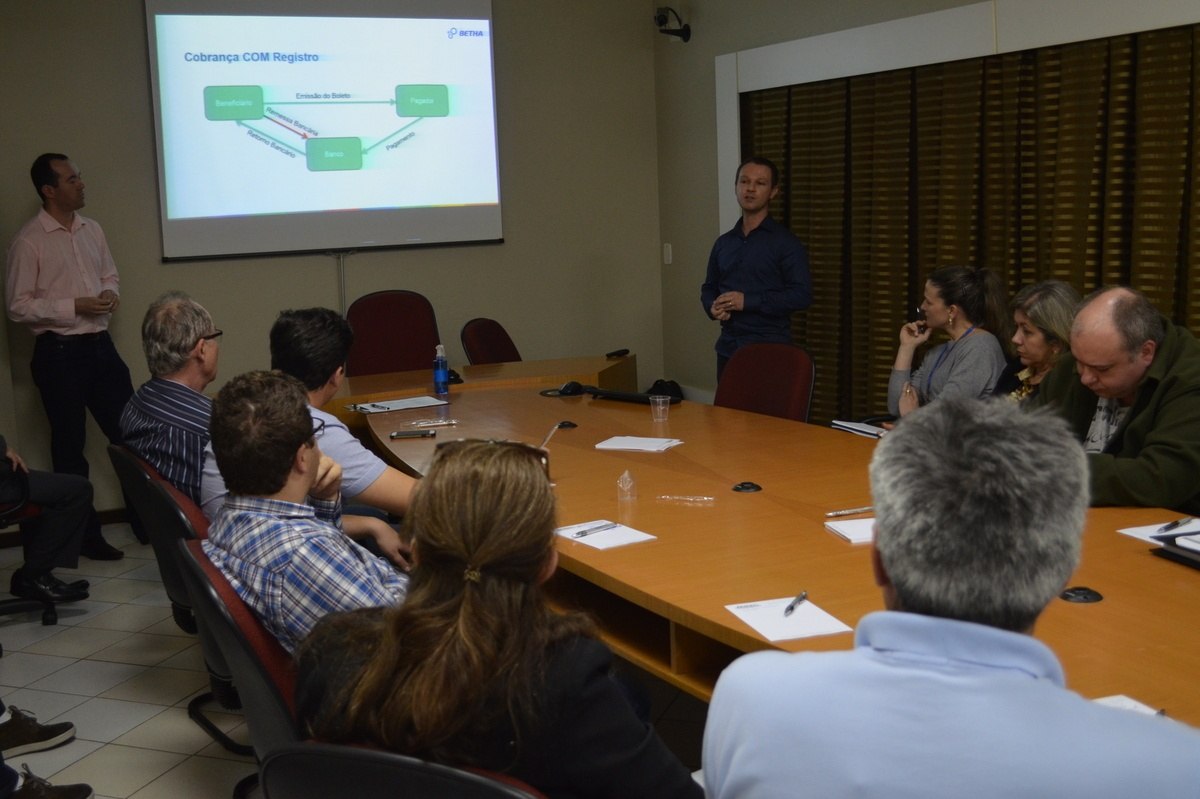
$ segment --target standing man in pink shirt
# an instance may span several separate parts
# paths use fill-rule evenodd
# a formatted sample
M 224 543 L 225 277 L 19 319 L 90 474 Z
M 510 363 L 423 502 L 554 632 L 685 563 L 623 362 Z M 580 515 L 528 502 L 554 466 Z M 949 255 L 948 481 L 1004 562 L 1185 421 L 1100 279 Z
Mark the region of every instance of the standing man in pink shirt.
M 132 392 L 130 374 L 107 332 L 109 320 L 120 304 L 118 274 L 103 231 L 96 222 L 77 213 L 85 204 L 84 181 L 67 155 L 49 152 L 38 157 L 31 168 L 31 177 L 43 209 L 19 230 L 9 249 L 6 287 L 9 318 L 28 327 L 36 337 L 31 370 L 50 424 L 53 470 L 88 477 L 89 465 L 84 455 L 86 422 L 85 410 L 90 412 L 111 443 L 121 442 L 119 417 Z M 116 560 L 125 554 L 103 540 L 94 510 L 84 536 L 82 554 L 93 559 Z

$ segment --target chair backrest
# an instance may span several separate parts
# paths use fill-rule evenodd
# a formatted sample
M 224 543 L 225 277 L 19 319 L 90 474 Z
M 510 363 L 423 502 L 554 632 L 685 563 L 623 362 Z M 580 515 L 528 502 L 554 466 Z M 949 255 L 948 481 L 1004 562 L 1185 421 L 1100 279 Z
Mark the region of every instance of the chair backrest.
M 179 506 L 161 486 L 166 480 L 149 464 L 122 445 L 109 445 L 108 454 L 126 497 L 133 506 L 132 510 L 142 521 L 150 540 L 165 590 L 175 610 L 175 618 L 182 628 L 189 632 L 196 633 L 191 611 L 191 602 L 181 574 L 176 542 L 181 538 L 196 537 L 196 531 Z
M 203 550 L 201 540 L 178 541 L 185 580 L 201 625 L 211 631 L 230 669 L 241 698 L 252 745 L 260 759 L 275 749 L 300 740 L 294 710 L 295 673 L 291 656 L 239 596 L 224 575 L 212 562 Z
M 357 799 L 420 799 L 450 797 L 457 799 L 526 799 L 545 796 L 518 780 L 499 775 L 487 775 L 432 763 L 415 758 L 379 750 L 319 743 L 301 743 L 275 751 L 262 763 L 261 782 L 266 799 L 326 799 L 338 796 L 351 796 Z
M 502 325 L 494 319 L 479 317 L 466 322 L 460 333 L 460 338 L 470 364 L 488 364 L 521 361 L 521 357 L 513 341 Z
M 353 302 L 347 312 L 347 319 L 354 332 L 354 340 L 346 365 L 346 375 L 352 376 L 431 368 L 436 346 L 441 343 L 433 307 L 427 298 L 416 292 L 405 290 L 387 290 L 364 295 Z
M 815 374 L 813 362 L 807 352 L 793 345 L 781 343 L 752 343 L 737 350 L 727 363 L 717 388 L 714 405 L 744 410 L 804 422 L 808 421 Z

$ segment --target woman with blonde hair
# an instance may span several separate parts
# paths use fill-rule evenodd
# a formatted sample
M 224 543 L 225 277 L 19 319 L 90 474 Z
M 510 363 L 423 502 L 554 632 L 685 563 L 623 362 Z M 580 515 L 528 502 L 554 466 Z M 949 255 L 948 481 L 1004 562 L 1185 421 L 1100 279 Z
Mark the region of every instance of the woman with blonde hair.
M 307 734 L 319 740 L 376 747 L 450 765 L 479 768 L 510 774 L 552 797 L 702 797 L 688 771 L 633 710 L 622 687 L 611 677 L 611 652 L 595 638 L 591 622 L 583 615 L 558 613 L 548 606 L 541 587 L 556 569 L 555 502 L 542 451 L 514 442 L 456 441 L 440 445 L 430 469 L 415 490 L 405 524 L 413 539 L 414 564 L 404 605 L 332 615 L 321 621 L 298 650 L 297 711 Z
M 1015 328 L 1012 340 L 1017 360 L 1006 369 L 997 382 L 995 394 L 1020 402 L 1037 394 L 1042 380 L 1054 366 L 1062 353 L 1069 348 L 1069 335 L 1075 312 L 1081 300 L 1078 292 L 1069 284 L 1054 279 L 1026 286 L 1015 295 L 1011 304 Z

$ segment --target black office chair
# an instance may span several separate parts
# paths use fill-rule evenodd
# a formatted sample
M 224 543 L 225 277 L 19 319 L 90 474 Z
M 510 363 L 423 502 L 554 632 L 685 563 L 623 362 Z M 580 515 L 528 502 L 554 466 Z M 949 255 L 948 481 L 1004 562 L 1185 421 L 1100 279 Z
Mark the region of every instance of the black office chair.
M 41 507 L 29 500 L 29 487 L 28 474 L 15 469 L 12 478 L 18 489 L 18 496 L 12 501 L 0 504 L 0 530 L 33 519 L 42 512 Z M 48 600 L 28 599 L 15 597 L 0 600 L 0 615 L 12 615 L 41 610 L 42 614 L 42 625 L 49 626 L 57 624 L 58 618 L 55 603 Z M 0 657 L 3 657 L 3 647 L 0 643 Z
M 330 797 L 351 796 L 355 799 L 424 799 L 530 799 L 545 796 L 519 780 L 499 774 L 467 771 L 398 754 L 365 748 L 315 743 L 301 743 L 274 751 L 262 764 L 261 781 L 266 799 L 326 799 Z
M 223 574 L 206 555 L 199 540 L 177 541 L 183 566 L 182 573 L 201 627 L 211 630 L 231 670 L 244 706 L 244 712 L 254 753 L 261 764 L 272 752 L 300 741 L 294 709 L 295 673 L 291 656 L 239 596 Z M 243 779 L 233 790 L 235 799 L 246 797 L 258 783 L 258 772 Z M 342 774 L 337 787 L 324 796 L 358 795 L 345 792 L 347 774 Z
M 244 755 L 252 754 L 252 748 L 232 739 L 204 714 L 203 705 L 214 699 L 226 709 L 239 709 L 241 702 L 222 653 L 211 632 L 197 623 L 183 576 L 177 541 L 207 537 L 208 522 L 197 505 L 160 475 L 156 469 L 123 446 L 109 445 L 108 454 L 126 497 L 144 523 L 159 569 L 164 588 L 170 601 L 175 622 L 185 632 L 198 635 L 210 680 L 210 691 L 192 698 L 187 707 L 189 717 L 215 741 L 231 752 Z

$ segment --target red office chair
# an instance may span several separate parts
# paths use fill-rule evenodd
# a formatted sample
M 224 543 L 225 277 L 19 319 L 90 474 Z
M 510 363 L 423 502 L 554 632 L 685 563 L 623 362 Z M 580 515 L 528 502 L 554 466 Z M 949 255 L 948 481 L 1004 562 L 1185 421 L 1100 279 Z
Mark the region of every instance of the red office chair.
M 545 795 L 510 776 L 475 770 L 467 771 L 399 754 L 366 748 L 318 743 L 302 743 L 278 750 L 267 757 L 262 766 L 262 785 L 266 799 L 323 799 L 336 796 L 352 796 L 356 799 L 435 799 L 452 796 L 456 799 L 534 799 Z
M 460 338 L 470 364 L 488 364 L 521 361 L 521 356 L 511 338 L 500 323 L 492 319 L 479 317 L 468 321 L 461 330 Z
M 815 374 L 814 366 L 810 357 L 803 349 L 789 344 L 777 343 L 757 343 L 744 346 L 736 351 L 727 363 L 717 388 L 714 405 L 744 410 L 804 422 L 808 421 Z
M 178 541 L 183 566 L 183 574 L 200 624 L 212 631 L 232 672 L 234 683 L 238 686 L 254 753 L 260 762 L 277 749 L 299 742 L 300 738 L 294 710 L 295 672 L 291 656 L 240 597 L 224 575 L 206 555 L 199 540 Z M 255 773 L 239 782 L 234 791 L 235 799 L 245 797 L 257 784 L 259 776 Z M 342 795 L 335 791 L 327 796 Z
M 346 375 L 352 376 L 431 368 L 436 346 L 441 343 L 433 308 L 427 298 L 416 292 L 405 290 L 389 290 L 372 293 L 359 298 L 352 303 L 347 313 L 347 319 L 354 332 L 354 341 L 347 360 Z

